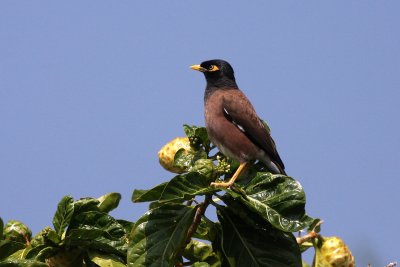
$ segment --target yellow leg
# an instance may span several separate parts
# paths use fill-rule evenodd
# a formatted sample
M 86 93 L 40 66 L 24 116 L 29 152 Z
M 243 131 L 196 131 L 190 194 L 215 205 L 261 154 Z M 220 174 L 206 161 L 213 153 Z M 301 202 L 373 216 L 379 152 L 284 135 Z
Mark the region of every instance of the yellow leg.
M 242 162 L 232 177 L 228 182 L 215 182 L 211 183 L 211 186 L 213 186 L 221 188 L 227 188 L 231 186 L 232 186 L 235 181 L 243 171 L 244 170 L 248 167 L 248 163 L 246 162 L 243 163 Z

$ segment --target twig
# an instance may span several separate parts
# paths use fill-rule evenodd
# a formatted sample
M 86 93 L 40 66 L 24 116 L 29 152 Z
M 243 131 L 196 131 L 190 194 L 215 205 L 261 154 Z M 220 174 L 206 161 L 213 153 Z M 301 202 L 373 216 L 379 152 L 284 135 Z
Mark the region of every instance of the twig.
M 322 220 L 320 220 L 309 233 L 303 236 L 300 236 L 296 238 L 296 240 L 299 245 L 303 244 L 303 243 L 311 240 L 316 237 L 318 237 L 318 233 L 316 232 L 315 231 L 316 228 L 321 225 L 324 221 Z
M 384 267 L 393 267 L 397 266 L 397 262 L 392 262 L 387 265 Z M 370 265 L 369 263 L 367 267 L 372 267 L 371 263 Z
M 190 241 L 193 235 L 196 231 L 200 223 L 201 219 L 210 203 L 212 196 L 213 195 L 206 195 L 205 198 L 204 202 L 201 203 L 198 207 L 192 223 L 189 228 L 186 237 L 185 241 L 181 249 L 181 252 L 177 255 L 177 259 L 183 252 L 183 251 L 188 243 L 190 243 Z M 186 263 L 182 263 L 180 262 L 175 264 L 176 267 L 187 266 Z
M 297 244 L 301 245 L 302 244 L 305 242 L 309 241 L 318 236 L 318 233 L 317 233 L 313 231 L 309 232 L 309 233 L 305 235 L 300 237 L 296 237 Z
M 200 224 L 201 218 L 204 214 L 207 208 L 210 203 L 211 197 L 211 195 L 206 195 L 204 202 L 201 203 L 197 209 L 193 221 L 188 230 L 185 242 L 185 247 L 190 241 L 192 236 L 195 232 L 196 231 L 199 224 Z

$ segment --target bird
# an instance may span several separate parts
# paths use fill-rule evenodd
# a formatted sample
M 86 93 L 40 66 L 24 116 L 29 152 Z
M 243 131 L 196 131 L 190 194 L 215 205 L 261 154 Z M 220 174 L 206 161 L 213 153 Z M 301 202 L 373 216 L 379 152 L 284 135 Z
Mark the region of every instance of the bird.
M 284 164 L 279 155 L 274 141 L 265 125 L 256 112 L 250 101 L 237 85 L 233 68 L 228 62 L 220 59 L 203 61 L 200 65 L 193 65 L 189 68 L 203 73 L 207 82 L 204 95 L 204 106 L 205 126 L 211 142 L 227 157 L 239 161 L 240 165 L 232 177 L 226 182 L 215 182 L 210 185 L 221 188 L 227 188 L 231 187 L 239 176 L 243 173 L 257 160 L 263 162 L 270 173 L 286 175 Z

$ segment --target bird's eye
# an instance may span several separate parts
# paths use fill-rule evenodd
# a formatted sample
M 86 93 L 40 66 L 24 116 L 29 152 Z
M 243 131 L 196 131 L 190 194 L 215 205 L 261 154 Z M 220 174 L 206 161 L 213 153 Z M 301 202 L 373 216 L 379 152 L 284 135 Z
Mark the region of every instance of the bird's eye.
M 210 65 L 208 69 L 208 71 L 214 72 L 212 71 L 217 71 L 220 69 L 215 65 Z

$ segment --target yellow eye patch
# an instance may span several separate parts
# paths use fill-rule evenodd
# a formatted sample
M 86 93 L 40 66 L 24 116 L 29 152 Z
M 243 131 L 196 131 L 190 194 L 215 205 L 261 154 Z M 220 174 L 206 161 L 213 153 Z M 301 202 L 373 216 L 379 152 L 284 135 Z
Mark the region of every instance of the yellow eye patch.
M 212 72 L 220 70 L 216 65 L 211 65 L 208 69 L 209 72 Z

